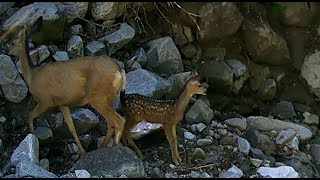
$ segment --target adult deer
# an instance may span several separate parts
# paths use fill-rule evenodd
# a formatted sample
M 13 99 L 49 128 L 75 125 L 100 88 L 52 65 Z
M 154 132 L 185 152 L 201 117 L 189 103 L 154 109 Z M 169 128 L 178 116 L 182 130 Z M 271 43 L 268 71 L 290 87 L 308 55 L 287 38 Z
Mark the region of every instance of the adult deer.
M 120 68 L 113 58 L 106 56 L 89 56 L 81 57 L 62 62 L 55 62 L 49 63 L 33 68 L 27 48 L 27 43 L 28 35 L 40 30 L 42 23 L 42 17 L 40 17 L 32 27 L 29 34 L 30 29 L 25 26 L 21 27 L 17 21 L 1 36 L 1 40 L 6 39 L 10 44 L 8 48 L 8 54 L 18 56 L 21 62 L 21 66 L 22 74 L 29 88 L 31 94 L 37 102 L 36 107 L 29 113 L 28 122 L 30 132 L 34 133 L 33 119 L 38 116 L 50 108 L 59 107 L 70 132 L 79 148 L 81 155 L 86 153 L 80 142 L 74 125 L 71 116 L 69 106 L 81 106 L 89 104 L 102 115 L 107 122 L 108 131 L 106 136 L 107 142 L 115 132 L 115 144 L 119 143 L 124 127 L 125 119 L 116 112 L 112 105 L 113 100 L 120 91 L 125 89 L 125 71 Z
M 133 148 L 140 158 L 143 159 L 143 156 L 140 150 L 134 142 L 131 136 L 131 132 L 132 128 L 136 126 L 140 122 L 144 120 L 148 122 L 154 123 L 158 123 L 163 124 L 164 130 L 171 149 L 172 160 L 177 166 L 182 160 L 179 155 L 177 147 L 177 141 L 176 126 L 183 118 L 185 109 L 189 103 L 190 99 L 195 94 L 207 95 L 206 94 L 207 89 L 201 85 L 200 80 L 200 76 L 195 72 L 197 71 L 192 71 L 188 77 L 188 80 L 182 93 L 178 99 L 172 100 L 160 100 L 152 99 L 148 97 L 137 94 L 125 94 L 124 90 L 120 94 L 121 103 L 122 109 L 127 118 L 123 133 L 123 139 L 126 139 Z

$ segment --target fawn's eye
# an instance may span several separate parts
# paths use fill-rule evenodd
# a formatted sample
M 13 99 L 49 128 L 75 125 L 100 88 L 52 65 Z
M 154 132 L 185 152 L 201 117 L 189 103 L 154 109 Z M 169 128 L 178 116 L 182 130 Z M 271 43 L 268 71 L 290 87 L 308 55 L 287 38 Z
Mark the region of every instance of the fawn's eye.
M 201 84 L 199 84 L 198 87 L 201 87 Z

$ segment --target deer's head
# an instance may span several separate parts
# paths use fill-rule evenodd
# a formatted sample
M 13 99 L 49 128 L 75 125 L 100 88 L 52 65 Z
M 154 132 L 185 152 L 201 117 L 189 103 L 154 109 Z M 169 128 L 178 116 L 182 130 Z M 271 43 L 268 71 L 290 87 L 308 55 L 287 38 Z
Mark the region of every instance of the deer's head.
M 187 83 L 186 88 L 188 88 L 191 93 L 192 91 L 192 94 L 195 94 L 206 95 L 207 88 L 206 90 L 206 88 L 202 86 L 201 81 L 202 78 L 201 77 L 194 69 L 190 74 L 187 79 L 188 80 Z
M 17 56 L 20 51 L 21 53 L 21 48 L 26 48 L 25 46 L 21 47 L 21 45 L 26 43 L 27 38 L 29 35 L 39 31 L 42 24 L 43 18 L 41 15 L 36 21 L 32 27 L 30 28 L 25 25 L 22 26 L 18 24 L 21 22 L 16 22 L 7 30 L 6 31 L 1 33 L 0 40 L 1 49 L 7 52 L 7 54 L 13 55 Z

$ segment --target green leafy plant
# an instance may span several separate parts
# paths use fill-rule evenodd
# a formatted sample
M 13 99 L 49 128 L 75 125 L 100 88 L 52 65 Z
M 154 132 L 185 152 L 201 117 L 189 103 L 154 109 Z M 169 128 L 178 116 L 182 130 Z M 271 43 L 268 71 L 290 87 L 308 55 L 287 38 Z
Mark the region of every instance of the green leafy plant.
M 277 17 L 281 15 L 286 8 L 286 7 L 283 3 L 279 2 L 273 2 L 271 6 L 271 12 L 273 16 L 277 16 Z

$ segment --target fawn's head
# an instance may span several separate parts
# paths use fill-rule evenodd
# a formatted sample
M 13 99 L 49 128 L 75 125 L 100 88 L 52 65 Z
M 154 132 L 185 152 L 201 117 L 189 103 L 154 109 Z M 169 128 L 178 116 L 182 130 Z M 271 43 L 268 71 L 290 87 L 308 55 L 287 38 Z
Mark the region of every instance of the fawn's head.
M 28 45 L 28 43 L 26 43 L 28 35 L 36 32 L 39 31 L 42 24 L 43 19 L 41 15 L 36 21 L 32 27 L 30 28 L 25 25 L 22 26 L 18 24 L 21 22 L 15 22 L 9 29 L 4 32 L 0 34 L 1 45 L 1 49 L 6 51 L 7 53 L 8 54 L 17 56 L 21 50 L 21 48 L 26 48 L 26 47 L 20 45 L 24 44 Z
M 192 94 L 195 94 L 206 95 L 207 88 L 206 90 L 206 88 L 202 86 L 201 81 L 201 77 L 194 69 L 190 74 L 187 79 L 188 80 L 186 85 L 186 89 L 187 87 L 191 93 L 192 91 Z

